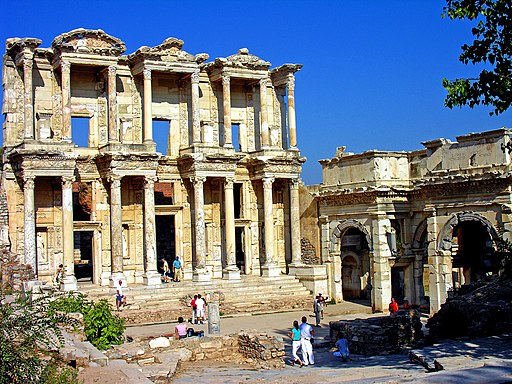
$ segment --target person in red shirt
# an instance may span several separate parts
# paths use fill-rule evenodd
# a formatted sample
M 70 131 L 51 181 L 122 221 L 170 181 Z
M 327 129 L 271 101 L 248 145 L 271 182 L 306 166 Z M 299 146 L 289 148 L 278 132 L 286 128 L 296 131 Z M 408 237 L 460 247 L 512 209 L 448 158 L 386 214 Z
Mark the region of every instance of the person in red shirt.
M 389 311 L 391 315 L 396 314 L 396 313 L 398 310 L 398 305 L 394 298 L 391 298 L 391 301 L 389 305 Z
M 196 305 L 197 293 L 193 298 L 190 303 L 192 310 L 192 314 L 191 323 L 196 324 L 197 324 L 197 307 Z

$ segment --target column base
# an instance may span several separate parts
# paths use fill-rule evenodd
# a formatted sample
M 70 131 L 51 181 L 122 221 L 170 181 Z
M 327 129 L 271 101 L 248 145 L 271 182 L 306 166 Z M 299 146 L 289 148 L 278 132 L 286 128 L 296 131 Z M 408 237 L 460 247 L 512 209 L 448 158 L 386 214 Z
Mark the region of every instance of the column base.
M 78 290 L 77 281 L 76 277 L 73 275 L 69 275 L 71 276 L 65 276 L 62 281 L 60 285 L 60 291 L 76 291 Z
M 193 271 L 192 280 L 194 282 L 206 282 L 211 281 L 211 277 L 206 268 L 198 268 Z
M 154 271 L 149 271 L 143 275 L 143 283 L 144 285 L 153 286 L 158 286 L 162 284 L 162 277 L 158 272 Z
M 261 267 L 263 277 L 278 277 L 281 275 L 281 271 L 280 267 L 276 264 L 266 264 Z
M 111 273 L 109 272 L 102 272 L 100 278 L 100 285 L 103 286 L 109 286 L 110 282 Z
M 240 274 L 240 270 L 235 266 L 228 266 L 227 268 L 223 269 L 222 274 L 222 279 L 227 280 L 241 280 Z
M 123 287 L 127 287 L 127 283 L 125 275 L 124 276 L 123 272 L 116 272 L 111 275 L 109 283 L 110 287 L 114 288 L 118 286 L 118 281 L 121 280 L 122 282 L 121 286 Z
M 298 270 L 305 265 L 304 263 L 300 262 L 298 263 L 290 263 L 288 266 L 289 275 L 293 275 L 295 276 L 299 273 L 301 273 Z

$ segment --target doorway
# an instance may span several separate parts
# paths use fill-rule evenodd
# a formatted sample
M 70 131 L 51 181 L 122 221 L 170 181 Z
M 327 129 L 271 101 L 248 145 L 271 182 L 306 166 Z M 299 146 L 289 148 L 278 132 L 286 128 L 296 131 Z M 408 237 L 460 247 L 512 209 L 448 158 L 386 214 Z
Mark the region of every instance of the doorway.
M 403 303 L 405 296 L 405 272 L 404 267 L 391 267 L 391 280 L 392 296 L 399 304 Z
M 164 258 L 170 266 L 174 260 L 176 255 L 175 228 L 175 215 L 155 215 L 156 227 L 157 258 L 158 270 L 163 274 L 163 264 L 160 259 Z
M 242 227 L 236 227 L 235 230 L 235 248 L 236 260 L 236 264 L 240 271 L 240 273 L 244 274 L 246 273 L 245 266 L 245 258 L 244 243 L 243 239 L 244 235 L 244 228 Z
M 74 273 L 78 282 L 93 282 L 93 237 L 94 231 L 74 231 Z

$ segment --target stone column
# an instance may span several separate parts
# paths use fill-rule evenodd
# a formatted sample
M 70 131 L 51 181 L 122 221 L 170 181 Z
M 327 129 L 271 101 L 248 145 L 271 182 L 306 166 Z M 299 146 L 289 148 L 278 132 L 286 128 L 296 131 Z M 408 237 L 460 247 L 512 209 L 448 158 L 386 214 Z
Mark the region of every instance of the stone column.
M 446 282 L 444 278 L 446 273 L 446 267 L 443 263 L 443 251 L 437 249 L 438 218 L 434 207 L 426 207 L 425 211 L 429 216 L 427 219 L 428 263 L 429 269 L 429 275 L 428 294 L 430 302 L 430 313 L 431 315 L 437 312 L 445 301 L 447 297 L 446 290 Z
M 143 115 L 143 120 L 144 142 L 153 142 L 152 133 L 152 91 L 151 74 L 151 70 L 145 68 L 143 71 L 143 106 L 144 110 Z
M 231 113 L 231 105 L 230 82 L 230 77 L 226 75 L 222 75 L 223 96 L 223 100 L 224 122 L 224 146 L 228 147 L 232 147 L 232 136 Z
M 193 281 L 209 281 L 211 276 L 207 273 L 206 266 L 206 244 L 205 231 L 204 208 L 204 202 L 203 185 L 206 180 L 206 177 L 193 177 L 191 180 L 194 185 L 194 208 L 195 230 L 195 244 L 196 262 L 193 274 Z
M 65 291 L 76 290 L 78 289 L 77 282 L 74 272 L 74 240 L 73 217 L 73 194 L 72 190 L 73 182 L 76 179 L 72 176 L 62 176 L 62 233 L 63 255 L 64 266 L 65 268 L 64 278 L 60 288 Z
M 161 285 L 161 277 L 157 270 L 156 234 L 155 221 L 154 183 L 157 178 L 146 176 L 144 180 L 144 221 L 145 255 L 145 272 L 143 276 L 143 283 L 146 285 Z
M 32 57 L 29 58 L 25 57 L 23 61 L 24 85 L 24 138 L 30 140 L 34 139 L 34 134 L 33 95 L 33 61 Z
M 191 107 L 192 109 L 192 123 L 193 139 L 193 143 L 200 143 L 201 141 L 200 113 L 199 88 L 199 72 L 194 72 L 191 76 L 191 87 L 192 103 Z
M 108 66 L 108 122 L 109 142 L 118 142 L 120 141 L 118 125 L 117 102 L 116 77 L 116 73 L 117 69 L 115 65 Z
M 37 274 L 36 240 L 35 221 L 35 203 L 34 198 L 35 176 L 27 175 L 23 177 L 24 189 L 24 259 L 24 263 L 31 266 L 35 274 Z
M 373 244 L 373 264 L 372 284 L 373 290 L 372 294 L 373 302 L 372 304 L 374 311 L 379 312 L 387 311 L 389 302 L 391 301 L 391 271 L 389 263 L 389 259 L 392 255 L 387 240 L 387 232 L 392 228 L 390 220 L 384 215 L 378 215 L 372 220 Z
M 61 76 L 62 98 L 62 140 L 67 141 L 72 141 L 71 132 L 71 86 L 70 71 L 71 65 L 69 62 L 63 61 L 61 64 Z
M 260 87 L 260 122 L 262 142 L 262 147 L 269 147 L 270 143 L 268 121 L 266 100 L 267 98 L 267 79 L 262 79 L 259 81 Z
M 290 76 L 288 83 L 288 122 L 289 126 L 290 148 L 297 148 L 296 127 L 295 105 L 294 92 L 294 77 Z
M 117 175 L 113 175 L 109 177 L 110 185 L 110 231 L 111 237 L 110 241 L 111 245 L 111 279 L 110 283 L 112 287 L 115 287 L 118 281 L 122 280 L 124 287 L 126 284 L 126 279 L 123 272 L 123 250 L 122 227 L 122 212 L 121 189 L 121 176 Z
M 232 178 L 226 178 L 224 186 L 225 208 L 225 221 L 226 243 L 226 267 L 223 271 L 223 278 L 230 280 L 240 280 L 240 272 L 236 265 L 236 255 L 235 232 L 234 202 L 233 188 L 234 179 Z
M 264 228 L 265 232 L 264 236 L 265 240 L 265 254 L 266 258 L 265 263 L 262 267 L 262 275 L 266 277 L 274 277 L 280 275 L 280 269 L 277 263 L 274 259 L 274 225 L 273 210 L 272 185 L 275 179 L 267 177 L 263 179 L 264 214 Z
M 299 200 L 299 178 L 295 178 L 290 180 L 290 219 L 291 241 L 291 251 L 292 255 L 291 264 L 294 265 L 298 265 L 302 264 L 301 255 L 301 242 L 300 223 Z

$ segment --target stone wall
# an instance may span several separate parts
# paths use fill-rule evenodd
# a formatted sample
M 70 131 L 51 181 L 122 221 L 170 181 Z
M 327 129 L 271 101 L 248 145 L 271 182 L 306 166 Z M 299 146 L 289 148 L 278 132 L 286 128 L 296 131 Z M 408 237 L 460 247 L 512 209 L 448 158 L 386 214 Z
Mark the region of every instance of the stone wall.
M 359 319 L 348 321 L 338 321 L 330 322 L 330 338 L 333 343 L 337 341 L 338 335 L 341 332 L 348 341 L 351 353 L 373 356 L 400 353 L 402 349 L 406 348 L 423 337 L 422 326 L 420 319 L 420 314 L 415 310 L 399 310 L 395 316 L 380 317 L 363 320 Z

